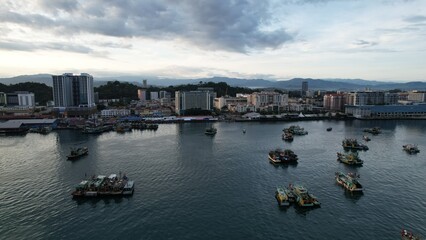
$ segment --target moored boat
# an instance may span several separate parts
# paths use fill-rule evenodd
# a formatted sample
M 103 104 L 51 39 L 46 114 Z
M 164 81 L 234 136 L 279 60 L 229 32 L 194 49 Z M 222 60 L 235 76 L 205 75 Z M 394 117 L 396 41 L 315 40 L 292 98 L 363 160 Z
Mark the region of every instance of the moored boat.
M 116 174 L 111 174 L 107 177 L 102 175 L 94 176 L 88 180 L 83 180 L 80 184 L 76 186 L 75 190 L 71 193 L 73 197 L 86 197 L 109 196 L 115 196 L 132 195 L 134 191 L 134 181 L 130 181 L 125 174 L 121 177 Z
M 67 157 L 68 160 L 73 160 L 81 157 L 82 156 L 87 155 L 88 153 L 88 147 L 79 147 L 77 148 L 71 148 L 70 154 Z
M 298 159 L 297 155 L 291 150 L 290 149 L 280 150 L 282 149 L 277 149 L 273 151 L 271 151 L 269 152 L 268 157 L 271 163 L 296 163 Z
M 364 161 L 360 159 L 357 152 L 353 152 L 346 154 L 337 152 L 337 161 L 350 165 L 362 165 Z
M 215 135 L 217 133 L 217 129 L 213 127 L 208 127 L 210 128 L 206 128 L 205 133 L 207 135 Z
M 362 131 L 366 132 L 371 133 L 371 134 L 376 135 L 380 133 L 381 133 L 381 129 L 378 127 L 374 127 L 372 128 L 367 128 Z
M 293 135 L 291 133 L 287 132 L 286 132 L 282 134 L 282 138 L 285 142 L 286 141 L 290 142 L 294 140 Z
M 410 154 L 415 154 L 420 152 L 420 151 L 417 146 L 418 145 L 410 144 L 405 144 L 407 145 L 403 145 L 403 150 Z
M 290 186 L 293 193 L 295 194 L 296 198 L 296 203 L 301 207 L 319 207 L 320 205 L 320 203 L 316 197 L 308 192 L 308 191 L 304 186 L 300 185 L 292 185 Z
M 289 198 L 284 188 L 280 187 L 277 187 L 275 194 L 275 198 L 276 198 L 280 207 L 283 206 L 289 206 L 290 204 Z
M 336 172 L 335 175 L 336 182 L 344 187 L 348 190 L 352 192 L 359 192 L 363 191 L 363 189 L 362 185 L 358 182 L 359 175 L 358 175 L 354 173 L 350 173 L 346 174 L 346 175 L 341 172 Z
M 363 138 L 365 141 L 370 141 L 371 140 L 368 136 L 364 135 Z
M 288 128 L 283 129 L 284 132 L 286 133 L 286 132 L 290 133 L 294 135 L 304 135 L 308 134 L 308 132 L 299 126 L 297 125 L 293 125 Z
M 401 239 L 404 240 L 419 240 L 423 239 L 421 237 L 414 234 L 412 232 L 405 229 L 402 229 L 401 232 Z
M 359 142 L 355 139 L 345 139 L 342 141 L 342 145 L 345 150 L 363 150 L 365 151 L 369 149 L 366 145 L 358 143 Z

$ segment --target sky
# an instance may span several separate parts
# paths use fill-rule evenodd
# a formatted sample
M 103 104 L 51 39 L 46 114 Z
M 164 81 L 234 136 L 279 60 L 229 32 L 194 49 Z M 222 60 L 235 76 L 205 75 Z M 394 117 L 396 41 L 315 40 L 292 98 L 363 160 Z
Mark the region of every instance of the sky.
M 426 0 L 243 0 L 20 0 L 0 0 L 0 77 L 10 77 L 19 75 L 45 73 L 55 74 L 88 72 L 95 77 L 130 76 L 149 76 L 163 78 L 200 78 L 218 76 L 253 79 L 284 80 L 296 77 L 311 78 L 355 78 L 384 81 L 426 81 Z

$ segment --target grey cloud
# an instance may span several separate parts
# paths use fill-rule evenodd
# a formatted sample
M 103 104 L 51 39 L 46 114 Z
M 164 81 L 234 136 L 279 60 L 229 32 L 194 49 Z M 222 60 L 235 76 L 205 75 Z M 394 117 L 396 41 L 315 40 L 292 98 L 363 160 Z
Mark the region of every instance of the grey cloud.
M 269 2 L 265 1 L 244 0 L 238 1 L 229 0 L 219 1 L 201 0 L 197 1 L 187 0 L 178 1 L 170 0 L 148 0 L 144 1 L 132 0 L 125 1 L 117 0 L 68 1 L 64 0 L 40 0 L 41 6 L 45 7 L 51 5 L 56 9 L 71 13 L 51 16 L 38 14 L 28 15 L 9 11 L 7 16 L 0 16 L 0 22 L 11 22 L 41 29 L 48 29 L 59 34 L 91 33 L 117 37 L 139 37 L 164 40 L 178 39 L 194 44 L 203 49 L 232 51 L 245 53 L 251 50 L 273 49 L 281 46 L 285 43 L 292 40 L 292 36 L 282 28 L 278 28 L 266 31 L 264 27 L 269 27 L 272 22 Z
M 413 16 L 405 18 L 404 20 L 407 22 L 415 23 L 422 22 L 426 22 L 426 16 L 418 15 L 417 16 Z
M 96 52 L 92 49 L 88 47 L 80 45 L 73 44 L 69 44 L 58 42 L 43 43 L 39 43 L 19 41 L 0 41 L 0 49 L 20 51 L 33 51 L 45 49 L 50 50 L 58 50 L 71 52 L 82 53 L 94 53 Z
M 79 5 L 78 1 L 72 0 L 53 0 L 55 1 L 47 0 L 38 0 L 39 5 L 43 7 L 43 9 L 50 11 L 60 11 L 71 12 L 78 9 Z
M 364 47 L 374 46 L 378 44 L 377 42 L 373 42 L 362 40 L 356 40 L 353 44 Z

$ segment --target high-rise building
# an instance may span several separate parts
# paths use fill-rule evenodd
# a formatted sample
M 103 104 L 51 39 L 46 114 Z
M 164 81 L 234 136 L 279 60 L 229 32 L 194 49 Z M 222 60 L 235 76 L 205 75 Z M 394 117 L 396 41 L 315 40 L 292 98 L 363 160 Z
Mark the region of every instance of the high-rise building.
M 200 88 L 196 91 L 177 91 L 175 94 L 175 110 L 178 115 L 184 114 L 185 110 L 191 109 L 212 110 L 214 105 L 214 98 L 216 98 L 216 94 L 213 90 L 213 88 Z
M 302 97 L 305 96 L 306 96 L 306 92 L 308 91 L 308 83 L 307 81 L 303 81 L 302 84 L 302 88 L 301 93 Z
M 3 92 L 0 92 L 0 106 L 4 106 L 7 105 L 7 94 Z
M 138 99 L 141 101 L 146 101 L 146 89 L 138 89 Z
M 6 100 L 4 104 L 5 106 L 6 104 L 9 106 L 17 106 L 34 107 L 35 105 L 35 100 L 34 93 L 29 92 L 25 91 L 17 91 L 13 93 L 7 93 L 6 96 Z
M 160 97 L 157 96 L 159 96 L 158 92 L 150 92 L 150 99 L 152 100 L 156 100 Z
M 86 73 L 82 73 L 79 75 L 74 75 L 71 73 L 65 73 L 61 75 L 52 75 L 53 83 L 53 96 L 55 107 L 91 107 L 95 106 L 94 92 L 93 83 L 93 77 Z

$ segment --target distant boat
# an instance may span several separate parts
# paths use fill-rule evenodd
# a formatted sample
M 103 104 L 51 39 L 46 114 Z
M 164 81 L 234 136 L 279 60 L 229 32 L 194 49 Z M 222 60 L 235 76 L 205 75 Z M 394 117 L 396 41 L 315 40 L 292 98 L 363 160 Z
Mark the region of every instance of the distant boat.
M 330 127 L 325 130 L 329 131 L 332 131 L 332 128 Z
M 206 128 L 205 133 L 207 135 L 215 135 L 217 133 L 217 129 L 213 127 L 208 127 L 210 128 Z
M 244 128 L 243 131 L 244 135 L 246 132 L 246 130 Z
M 77 148 L 71 148 L 71 152 L 70 153 L 67 157 L 68 160 L 72 160 L 76 159 L 80 157 L 88 154 L 88 147 L 79 147 Z
M 370 141 L 371 140 L 368 136 L 364 135 L 363 138 L 365 141 Z
M 420 152 L 420 151 L 417 146 L 418 145 L 410 144 L 405 144 L 407 145 L 403 145 L 403 151 L 404 149 L 407 153 L 411 154 L 415 154 Z
M 345 150 L 363 150 L 365 151 L 369 149 L 368 146 L 358 143 L 356 139 L 345 139 L 342 141 L 342 145 Z
M 380 133 L 381 133 L 381 129 L 378 127 L 374 127 L 372 128 L 367 128 L 362 131 L 366 132 L 371 133 L 371 134 L 376 135 Z
M 285 142 L 286 141 L 290 142 L 294 140 L 293 134 L 290 133 L 290 132 L 286 132 L 282 134 L 282 138 Z

